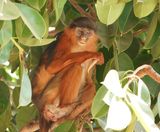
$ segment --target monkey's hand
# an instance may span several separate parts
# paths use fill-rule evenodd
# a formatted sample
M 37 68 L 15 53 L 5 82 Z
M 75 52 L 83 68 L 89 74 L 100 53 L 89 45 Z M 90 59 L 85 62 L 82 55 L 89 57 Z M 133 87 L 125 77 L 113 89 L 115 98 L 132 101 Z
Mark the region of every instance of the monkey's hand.
M 104 64 L 104 57 L 102 52 L 99 52 L 97 58 L 95 58 L 99 61 L 96 63 L 100 65 Z

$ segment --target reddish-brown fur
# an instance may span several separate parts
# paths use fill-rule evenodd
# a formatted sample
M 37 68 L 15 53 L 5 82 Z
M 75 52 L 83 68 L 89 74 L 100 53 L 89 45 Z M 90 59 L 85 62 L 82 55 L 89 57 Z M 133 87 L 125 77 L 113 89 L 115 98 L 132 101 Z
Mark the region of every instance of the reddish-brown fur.
M 75 28 L 68 27 L 61 36 L 57 46 L 54 50 L 52 56 L 50 56 L 46 53 L 43 55 L 42 60 L 32 81 L 33 89 L 33 100 L 35 104 L 38 108 L 40 113 L 40 132 L 47 132 L 52 122 L 55 122 L 64 118 L 69 119 L 73 119 L 86 110 L 90 108 L 93 98 L 95 94 L 95 88 L 94 84 L 92 80 L 92 75 L 94 68 L 92 65 L 97 63 L 99 64 L 103 64 L 103 54 L 97 52 L 97 44 L 98 38 L 95 33 L 89 38 L 85 45 L 81 46 L 77 44 L 77 38 L 75 34 Z M 51 58 L 51 62 L 48 63 L 46 60 Z

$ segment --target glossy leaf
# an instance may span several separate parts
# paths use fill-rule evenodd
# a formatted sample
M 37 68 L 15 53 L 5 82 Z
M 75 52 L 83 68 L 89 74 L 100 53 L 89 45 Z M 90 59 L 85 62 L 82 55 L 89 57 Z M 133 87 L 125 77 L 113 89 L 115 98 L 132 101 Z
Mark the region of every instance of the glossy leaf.
M 13 46 L 13 45 L 10 41 L 9 43 L 1 45 L 0 48 L 0 64 L 2 64 L 8 61 L 9 59 L 10 53 Z
M 146 103 L 150 106 L 151 104 L 150 92 L 149 92 L 148 88 L 144 82 L 140 79 L 138 82 L 138 96 Z
M 58 21 L 61 16 L 61 15 L 63 11 L 64 6 L 67 1 L 68 0 L 54 0 L 53 3 L 54 1 L 54 5 L 56 16 L 56 23 Z
M 42 39 L 28 38 L 18 38 L 19 42 L 24 45 L 31 47 L 37 46 L 41 46 L 49 44 L 55 40 L 54 38 L 52 39 Z
M 131 32 L 127 32 L 129 33 L 122 35 L 124 36 L 119 36 L 119 38 L 117 38 L 117 43 L 116 44 L 118 51 L 118 53 L 120 53 L 128 49 L 131 44 L 133 40 L 133 34 Z
M 92 104 L 91 111 L 93 118 L 99 118 L 105 116 L 107 112 L 108 108 L 104 102 L 102 101 L 104 100 L 102 100 L 105 95 L 107 91 L 105 87 L 103 86 L 101 87 L 100 87 L 96 94 L 96 96 L 95 96 Z
M 141 18 L 146 16 L 150 14 L 154 9 L 157 3 L 157 0 L 143 0 L 141 1 L 137 0 L 133 0 L 134 4 L 134 12 L 137 17 Z
M 97 14 L 100 21 L 105 24 L 109 25 L 115 22 L 121 14 L 124 8 L 125 4 L 126 3 L 120 2 L 116 4 L 109 5 L 104 2 L 104 3 L 99 2 L 101 1 L 97 1 L 96 6 L 95 4 L 96 8 Z
M 23 70 L 21 71 L 23 71 L 21 81 L 20 98 L 19 96 L 19 106 L 25 106 L 29 104 L 30 103 L 31 103 L 32 90 L 31 89 L 31 83 L 28 75 L 27 68 L 26 70 L 23 66 Z
M 141 124 L 145 129 L 147 131 L 159 131 L 159 130 L 155 124 L 154 121 L 154 116 L 151 110 L 149 105 L 147 104 L 141 99 L 135 95 L 130 93 L 128 93 L 129 100 L 130 106 L 135 113 L 138 119 Z
M 14 3 L 9 0 L 6 1 L 8 2 L 4 2 L 7 0 L 1 0 L 0 3 L 0 20 L 12 20 L 18 18 L 20 16 L 19 11 L 16 6 L 15 3 Z
M 42 16 L 35 10 L 34 9 L 27 6 L 23 4 L 18 4 L 17 2 L 16 6 L 18 7 L 20 14 L 20 15 L 24 22 L 28 27 L 31 31 L 35 37 L 39 39 L 43 37 L 45 33 L 46 29 L 46 25 L 44 20 Z
M 12 37 L 12 25 L 11 21 L 5 21 L 3 24 L 3 25 L 0 31 L 0 45 L 5 44 L 9 42 L 11 37 Z
M 111 104 L 109 108 L 107 119 L 107 124 L 105 129 L 110 128 L 114 130 L 120 131 L 121 130 L 125 129 L 130 123 L 132 118 L 130 109 L 129 108 L 126 103 L 121 100 L 116 98 L 117 97 L 114 97 L 111 102 Z
M 125 94 L 121 86 L 118 73 L 116 70 L 110 70 L 107 74 L 103 82 L 101 82 L 109 91 L 113 93 L 114 96 L 123 97 L 124 97 Z
M 47 0 L 26 0 L 27 3 L 31 6 L 38 10 L 39 10 L 45 5 L 46 1 Z
M 106 95 L 104 96 L 103 100 L 107 105 L 111 105 L 111 102 L 114 96 L 110 91 L 107 91 Z

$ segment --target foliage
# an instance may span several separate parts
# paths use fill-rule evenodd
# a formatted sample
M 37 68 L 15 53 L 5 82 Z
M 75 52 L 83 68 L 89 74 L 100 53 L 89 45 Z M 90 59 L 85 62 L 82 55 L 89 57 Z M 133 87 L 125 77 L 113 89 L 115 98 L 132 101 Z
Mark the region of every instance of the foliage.
M 91 112 L 95 123 L 91 126 L 93 129 L 101 127 L 106 131 L 109 129 L 123 131 L 140 131 L 144 129 L 147 131 L 159 131 L 156 125 L 159 123 L 160 117 L 160 85 L 152 79 L 148 77 L 144 77 L 143 79 L 137 78 L 130 82 L 128 79 L 129 75 L 126 71 L 135 69 L 142 64 L 151 64 L 155 70 L 160 74 L 160 48 L 159 43 L 160 29 L 160 9 L 158 0 L 81 0 L 47 0 L 1 0 L 0 3 L 0 131 L 18 131 L 25 124 L 36 118 L 37 118 L 37 112 L 31 101 L 31 85 L 30 80 L 39 61 L 40 56 L 48 44 L 56 39 L 48 33 L 49 27 L 55 27 L 57 31 L 61 31 L 75 18 L 79 16 L 87 16 L 93 18 L 97 23 L 98 32 L 100 39 L 100 50 L 104 53 L 105 61 L 105 65 L 97 67 L 97 93 L 93 102 Z M 72 122 L 67 122 L 58 127 L 55 131 L 63 131 L 61 130 L 71 131 L 75 130 L 74 123 Z M 102 82 L 103 86 L 98 82 Z M 89 129 L 86 125 L 87 130 Z

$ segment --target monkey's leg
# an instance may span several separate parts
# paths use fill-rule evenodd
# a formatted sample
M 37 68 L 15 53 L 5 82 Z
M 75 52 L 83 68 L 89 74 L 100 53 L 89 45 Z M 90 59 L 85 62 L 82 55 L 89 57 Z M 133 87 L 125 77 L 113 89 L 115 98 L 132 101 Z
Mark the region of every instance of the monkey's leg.
M 69 116 L 68 118 L 71 119 L 73 119 L 77 117 L 81 114 L 86 111 L 90 111 L 89 110 L 92 104 L 92 102 L 96 92 L 95 87 L 96 86 L 92 83 L 89 83 L 85 88 L 83 93 L 82 94 L 81 100 L 81 104 L 77 106 L 74 110 Z
M 82 68 L 80 64 L 74 64 L 74 65 L 68 68 L 67 69 L 63 74 L 59 82 L 58 90 L 59 92 L 55 95 L 57 95 L 56 98 L 51 98 L 53 97 L 52 94 L 54 94 L 55 90 L 55 88 L 53 88 L 49 85 L 48 87 L 50 87 L 49 90 L 44 91 L 43 97 L 45 101 L 46 100 L 43 104 L 45 104 L 43 111 L 43 116 L 44 114 L 45 119 L 53 121 L 57 121 L 60 118 L 69 114 L 70 114 L 71 110 L 72 112 L 73 110 L 77 104 L 77 101 L 79 90 L 82 84 L 81 85 L 82 75 Z M 48 97 L 50 101 L 48 103 L 47 99 Z

